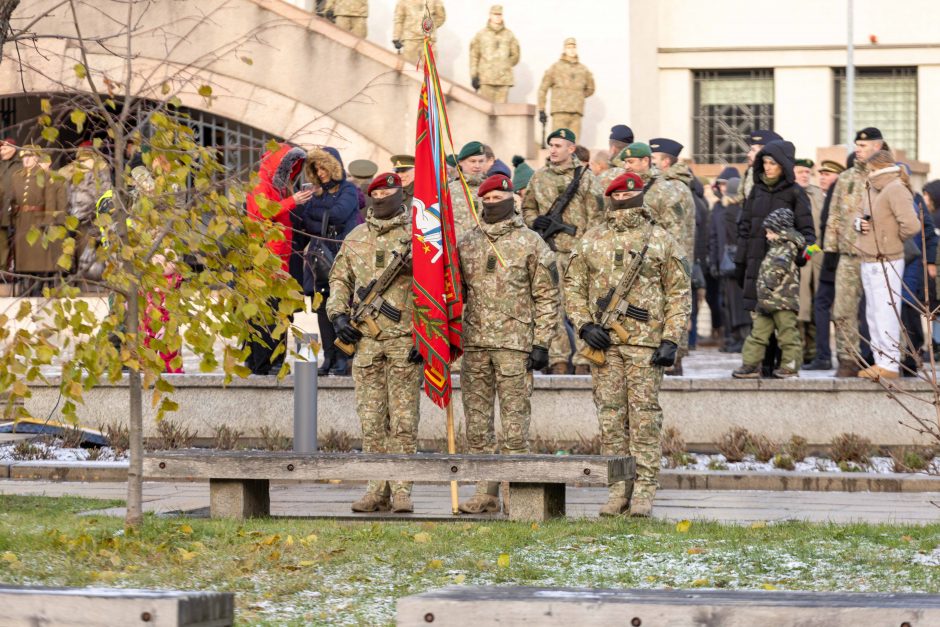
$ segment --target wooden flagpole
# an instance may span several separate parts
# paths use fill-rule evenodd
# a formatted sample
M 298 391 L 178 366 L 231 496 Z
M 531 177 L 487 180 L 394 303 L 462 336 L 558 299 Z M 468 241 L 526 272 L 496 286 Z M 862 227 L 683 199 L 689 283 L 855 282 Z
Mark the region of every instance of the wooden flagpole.
M 446 421 L 447 437 L 448 453 L 452 454 L 456 454 L 455 427 L 452 402 L 447 404 L 447 416 Z M 455 516 L 459 513 L 458 506 L 458 485 L 456 481 L 450 481 L 450 488 L 452 507 L 452 512 Z

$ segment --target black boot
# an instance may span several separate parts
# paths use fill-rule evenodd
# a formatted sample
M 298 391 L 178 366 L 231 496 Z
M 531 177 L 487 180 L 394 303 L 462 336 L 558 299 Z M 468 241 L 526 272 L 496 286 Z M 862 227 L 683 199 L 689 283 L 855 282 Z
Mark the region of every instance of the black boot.
M 332 368 L 333 362 L 332 358 L 328 355 L 324 355 L 324 359 L 322 363 L 318 366 L 318 376 L 327 376 Z
M 333 376 L 346 376 L 350 375 L 350 368 L 348 358 L 344 355 L 337 355 L 336 359 L 332 366 L 329 370 L 329 374 Z

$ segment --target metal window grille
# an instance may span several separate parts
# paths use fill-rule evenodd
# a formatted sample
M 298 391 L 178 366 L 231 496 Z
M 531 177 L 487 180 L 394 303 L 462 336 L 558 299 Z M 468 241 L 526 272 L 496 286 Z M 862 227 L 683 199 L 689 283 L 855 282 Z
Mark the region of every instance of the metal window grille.
M 724 164 L 745 162 L 749 147 L 747 141 L 748 133 L 758 129 L 773 129 L 774 119 L 774 96 L 773 69 L 753 69 L 726 71 L 694 71 L 693 76 L 694 102 L 693 122 L 694 130 L 694 160 L 698 163 L 715 163 Z
M 844 68 L 834 68 L 834 144 L 852 143 L 856 130 L 871 126 L 879 128 L 891 148 L 903 150 L 908 158 L 917 159 L 917 70 L 913 67 L 896 67 L 892 68 L 856 68 L 855 80 L 854 129 L 846 129 L 846 84 Z

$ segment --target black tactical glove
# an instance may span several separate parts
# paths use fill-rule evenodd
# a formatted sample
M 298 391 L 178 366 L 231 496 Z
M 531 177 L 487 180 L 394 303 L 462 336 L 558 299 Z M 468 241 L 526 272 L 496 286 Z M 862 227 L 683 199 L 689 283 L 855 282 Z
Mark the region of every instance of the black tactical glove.
M 677 357 L 677 344 L 668 340 L 662 340 L 659 347 L 654 352 L 650 361 L 651 365 L 662 367 L 670 367 L 674 365 Z
M 803 267 L 807 264 L 808 260 L 806 254 L 806 248 L 802 248 L 798 253 L 794 260 L 795 265 L 798 267 Z
M 548 366 L 549 357 L 547 348 L 537 345 L 533 347 L 527 360 L 527 370 L 542 370 Z
M 839 253 L 825 252 L 823 258 L 823 267 L 827 272 L 836 273 L 839 262 Z
M 392 42 L 394 47 L 398 50 L 401 50 L 403 47 L 403 41 L 401 40 L 393 40 Z
M 407 359 L 408 363 L 417 364 L 423 363 L 423 358 L 420 352 L 417 347 L 412 347 L 408 355 Z
M 739 287 L 743 289 L 746 275 L 746 265 L 742 263 L 735 263 L 734 278 Z
M 479 77 L 475 76 L 471 78 L 471 82 L 473 89 L 478 91 L 479 90 L 481 85 Z
M 546 113 L 543 109 L 542 111 L 539 111 L 539 122 L 543 124 L 547 123 L 547 117 Z
M 609 332 L 599 325 L 594 323 L 587 323 L 581 329 L 579 335 L 590 347 L 598 350 L 605 351 L 611 346 L 611 340 Z
M 351 325 L 349 316 L 345 314 L 339 314 L 332 320 L 337 337 L 347 344 L 355 344 L 362 339 L 363 335 L 360 331 Z
M 536 217 L 532 225 L 532 229 L 538 231 L 543 231 L 552 225 L 552 220 L 546 215 L 541 215 Z

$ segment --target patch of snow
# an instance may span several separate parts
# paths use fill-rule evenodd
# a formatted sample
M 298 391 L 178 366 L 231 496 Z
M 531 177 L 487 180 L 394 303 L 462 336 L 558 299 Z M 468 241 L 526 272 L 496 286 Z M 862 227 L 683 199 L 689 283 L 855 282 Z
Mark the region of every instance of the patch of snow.
M 88 461 L 90 449 L 78 448 L 66 448 L 40 441 L 31 441 L 33 446 L 43 452 L 37 460 L 26 460 L 18 458 L 15 451 L 17 443 L 13 442 L 0 444 L 0 461 L 45 461 L 68 462 Z M 102 447 L 99 455 L 95 461 L 126 461 L 128 458 L 126 453 L 119 455 L 110 447 Z
M 770 472 L 781 470 L 774 466 L 772 462 L 758 462 L 753 455 L 747 455 L 741 462 L 728 462 L 723 454 L 698 454 L 692 453 L 687 455 L 693 462 L 676 468 L 681 470 L 704 471 L 713 470 Z M 828 458 L 810 456 L 794 464 L 794 472 L 843 472 L 837 463 Z M 889 457 L 870 457 L 869 463 L 865 466 L 849 464 L 861 472 L 885 474 L 894 472 L 894 461 Z M 928 473 L 933 474 L 940 474 L 940 457 L 936 457 L 930 462 Z M 663 457 L 661 463 L 662 468 L 669 468 L 668 458 Z

